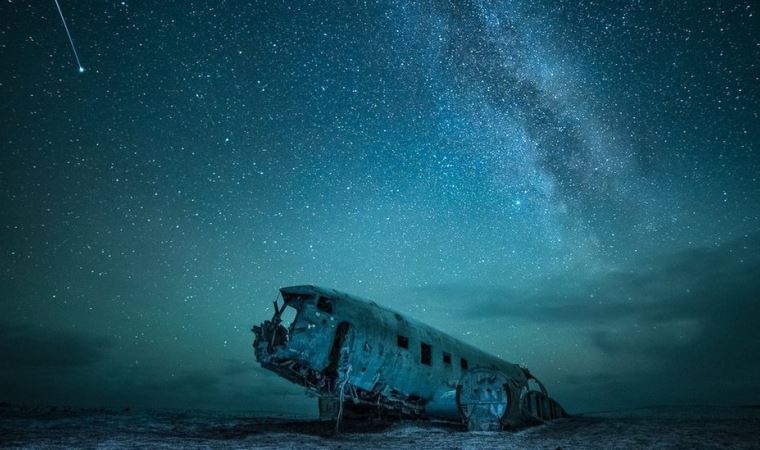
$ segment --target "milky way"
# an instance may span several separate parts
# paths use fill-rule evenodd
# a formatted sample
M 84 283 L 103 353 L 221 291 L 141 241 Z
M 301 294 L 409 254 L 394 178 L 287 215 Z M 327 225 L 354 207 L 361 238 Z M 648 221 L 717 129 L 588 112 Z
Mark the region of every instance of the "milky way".
M 51 4 L 2 4 L 0 91 L 2 95 L 0 186 L 2 303 L 0 386 L 11 401 L 279 410 L 314 406 L 298 389 L 259 370 L 252 359 L 250 326 L 270 316 L 279 286 L 315 283 L 373 299 L 537 372 L 569 410 L 670 403 L 759 401 L 757 310 L 760 273 L 758 157 L 758 41 L 756 8 L 748 2 L 601 5 L 575 2 L 380 2 L 250 3 L 67 3 L 67 17 L 89 67 L 85 77 L 70 73 L 70 52 Z M 729 382 L 695 374 L 698 367 L 719 367 Z

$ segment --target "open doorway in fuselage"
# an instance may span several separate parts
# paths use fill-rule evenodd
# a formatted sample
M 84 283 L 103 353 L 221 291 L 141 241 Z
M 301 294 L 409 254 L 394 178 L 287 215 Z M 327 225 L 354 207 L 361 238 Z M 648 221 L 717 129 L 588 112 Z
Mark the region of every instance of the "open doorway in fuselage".
M 341 354 L 341 349 L 342 349 L 351 326 L 349 322 L 342 321 L 338 324 L 328 358 L 328 363 L 325 369 L 325 373 L 330 377 L 335 378 L 337 375 L 337 370 L 340 362 Z

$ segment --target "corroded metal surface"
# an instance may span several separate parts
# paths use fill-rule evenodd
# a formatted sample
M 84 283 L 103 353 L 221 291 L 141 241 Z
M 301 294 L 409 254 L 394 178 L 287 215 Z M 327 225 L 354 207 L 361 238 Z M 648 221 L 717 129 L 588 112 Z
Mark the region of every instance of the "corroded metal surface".
M 543 385 L 526 369 L 495 357 L 429 326 L 372 302 L 332 290 L 311 286 L 294 286 L 280 289 L 284 304 L 275 303 L 275 312 L 272 319 L 253 327 L 255 355 L 261 366 L 307 388 L 319 397 L 320 417 L 326 420 L 372 416 L 431 419 L 464 422 L 472 430 L 485 430 L 515 428 L 565 416 L 565 411 L 549 397 Z M 529 380 L 535 380 L 540 389 L 530 390 Z M 283 318 L 289 315 L 295 317 L 288 325 Z
M 457 404 L 461 416 L 468 425 L 468 429 L 472 431 L 497 431 L 502 429 L 502 422 L 507 417 L 512 401 L 510 397 L 510 380 L 498 370 L 477 368 L 469 371 L 463 375 L 457 393 Z

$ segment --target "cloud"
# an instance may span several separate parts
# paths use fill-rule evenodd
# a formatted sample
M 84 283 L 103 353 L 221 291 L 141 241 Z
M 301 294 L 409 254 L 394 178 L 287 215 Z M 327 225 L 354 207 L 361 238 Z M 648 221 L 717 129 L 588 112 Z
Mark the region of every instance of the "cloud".
M 628 404 L 639 402 L 659 403 L 678 402 L 755 403 L 760 401 L 760 325 L 760 234 L 753 234 L 718 246 L 692 249 L 638 261 L 625 270 L 615 270 L 601 275 L 575 274 L 576 280 L 550 280 L 540 286 L 522 289 L 505 289 L 489 286 L 438 286 L 427 294 L 461 300 L 463 316 L 472 319 L 506 319 L 523 321 L 526 328 L 536 325 L 545 329 L 560 328 L 585 337 L 586 346 L 572 352 L 599 353 L 602 359 L 598 367 L 588 367 L 589 373 L 572 373 L 564 378 L 569 396 L 585 402 L 589 396 L 608 397 L 607 401 Z M 563 350 L 562 343 L 557 343 L 558 352 Z M 585 390 L 578 387 L 586 380 Z
M 226 409 L 250 409 L 275 410 L 288 403 L 307 407 L 313 400 L 302 395 L 304 390 L 259 367 L 253 361 L 228 359 L 219 361 L 216 365 L 210 361 L 203 365 L 178 364 L 173 360 L 154 360 L 133 364 L 134 359 L 125 357 L 122 350 L 112 339 L 74 330 L 57 330 L 16 323 L 4 323 L 0 328 L 0 384 L 1 400 L 32 405 L 48 404 L 97 406 L 172 407 L 199 407 Z
M 57 330 L 20 324 L 1 324 L 0 329 L 0 370 L 53 368 L 58 369 L 88 366 L 100 362 L 106 358 L 108 350 L 114 345 L 108 338 L 74 330 Z
M 635 263 L 627 270 L 614 270 L 596 277 L 577 272 L 575 281 L 564 279 L 548 280 L 541 286 L 522 290 L 501 288 L 490 286 L 437 286 L 431 293 L 464 299 L 472 306 L 463 312 L 471 318 L 501 316 L 544 322 L 562 322 L 586 324 L 639 320 L 648 323 L 681 319 L 698 319 L 710 322 L 730 319 L 742 321 L 742 317 L 733 317 L 736 312 L 756 312 L 760 295 L 760 234 L 755 234 L 718 247 L 693 249 Z

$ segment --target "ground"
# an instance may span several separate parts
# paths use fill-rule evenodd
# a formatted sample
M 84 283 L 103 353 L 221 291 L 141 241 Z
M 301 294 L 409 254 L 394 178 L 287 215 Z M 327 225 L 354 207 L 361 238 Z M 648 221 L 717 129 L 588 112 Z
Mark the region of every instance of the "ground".
M 240 414 L 193 411 L 135 411 L 81 410 L 42 408 L 23 408 L 7 406 L 0 413 L 0 447 L 35 448 L 78 448 L 87 447 L 110 448 L 296 448 L 300 449 L 355 448 L 395 449 L 402 448 L 444 448 L 457 449 L 480 448 L 535 448 L 544 449 L 571 448 L 760 448 L 756 435 L 760 427 L 760 408 L 725 408 L 703 407 L 656 408 L 622 412 L 578 415 L 548 424 L 513 432 L 467 432 L 456 426 L 421 422 L 381 423 L 346 423 L 340 435 L 333 432 L 333 424 L 314 421 L 256 417 L 254 413 Z

